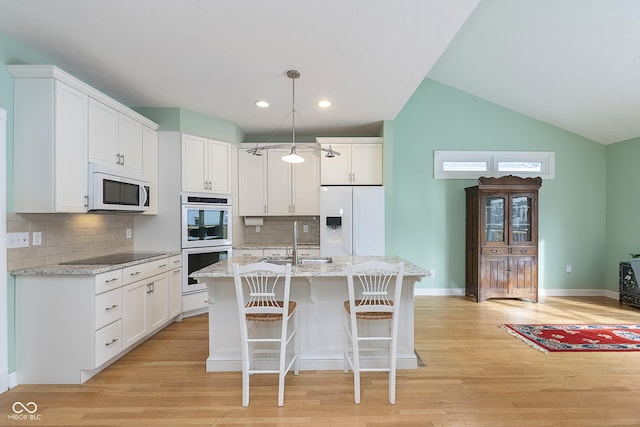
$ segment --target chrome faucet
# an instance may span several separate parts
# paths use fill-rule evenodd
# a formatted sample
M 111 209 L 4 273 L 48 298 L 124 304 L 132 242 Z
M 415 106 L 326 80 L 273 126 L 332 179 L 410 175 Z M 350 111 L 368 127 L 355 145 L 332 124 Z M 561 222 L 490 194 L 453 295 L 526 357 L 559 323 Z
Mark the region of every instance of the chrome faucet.
M 294 266 L 298 264 L 298 255 L 297 246 L 298 234 L 297 221 L 294 221 L 293 226 L 293 240 L 292 259 L 292 263 Z

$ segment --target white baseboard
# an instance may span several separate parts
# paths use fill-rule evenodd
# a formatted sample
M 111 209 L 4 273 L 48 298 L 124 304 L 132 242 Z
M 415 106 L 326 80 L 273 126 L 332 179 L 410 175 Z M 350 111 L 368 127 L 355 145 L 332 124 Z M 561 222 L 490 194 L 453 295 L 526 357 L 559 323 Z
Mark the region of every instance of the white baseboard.
M 8 385 L 9 389 L 16 387 L 18 384 L 17 372 L 13 372 L 8 374 Z
M 565 296 L 603 296 L 617 300 L 619 296 L 618 292 L 602 289 L 547 289 L 539 288 L 539 296 L 549 296 L 551 297 L 556 296 L 560 297 Z M 414 288 L 414 296 L 465 296 L 465 290 L 460 288 Z

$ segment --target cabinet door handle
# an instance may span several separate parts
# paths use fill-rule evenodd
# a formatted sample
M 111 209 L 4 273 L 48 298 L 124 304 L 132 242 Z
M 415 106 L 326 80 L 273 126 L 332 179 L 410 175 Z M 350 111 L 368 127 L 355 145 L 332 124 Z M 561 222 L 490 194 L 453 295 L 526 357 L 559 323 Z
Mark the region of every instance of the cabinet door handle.
M 105 343 L 105 347 L 106 345 L 107 347 L 115 343 L 119 340 L 118 338 L 114 338 L 110 341 L 112 342 Z
M 138 271 L 130 273 L 130 276 L 135 276 L 141 274 L 141 271 Z
M 120 153 L 118 153 L 116 154 L 117 160 L 117 162 L 115 162 L 119 165 L 121 165 L 121 157 Z
M 163 265 L 159 265 L 158 268 L 162 268 L 167 267 L 167 264 L 161 264 Z
M 109 283 L 119 280 L 116 276 L 115 278 L 105 280 L 104 283 Z
M 122 163 L 120 164 L 124 166 L 125 164 L 125 156 L 123 153 L 121 156 L 121 161 Z
M 106 311 L 110 311 L 118 307 L 120 305 L 116 304 L 114 304 L 110 307 L 106 307 L 105 310 Z

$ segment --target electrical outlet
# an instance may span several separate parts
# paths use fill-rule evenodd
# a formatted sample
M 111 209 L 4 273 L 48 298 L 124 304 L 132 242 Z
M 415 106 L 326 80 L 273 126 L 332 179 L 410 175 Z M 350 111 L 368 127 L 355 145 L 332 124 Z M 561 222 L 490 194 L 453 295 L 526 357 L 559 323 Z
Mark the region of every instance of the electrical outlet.
M 567 273 L 571 273 L 572 271 L 572 265 L 568 264 L 567 266 L 566 264 L 566 271 Z
M 427 270 L 427 277 L 432 278 L 436 277 L 435 276 L 435 270 Z
M 29 232 L 15 232 L 11 233 L 7 233 L 7 248 L 14 248 L 29 247 Z
M 126 231 L 126 237 L 127 239 L 131 239 L 132 237 L 132 230 L 131 228 L 127 228 Z
M 303 233 L 308 233 L 309 231 L 309 225 L 305 224 L 303 226 Z
M 256 233 L 260 233 L 261 231 L 261 227 L 260 225 L 256 225 L 255 227 L 255 231 Z
M 33 246 L 37 246 L 42 244 L 42 233 L 40 232 L 33 232 L 32 235 L 32 244 Z

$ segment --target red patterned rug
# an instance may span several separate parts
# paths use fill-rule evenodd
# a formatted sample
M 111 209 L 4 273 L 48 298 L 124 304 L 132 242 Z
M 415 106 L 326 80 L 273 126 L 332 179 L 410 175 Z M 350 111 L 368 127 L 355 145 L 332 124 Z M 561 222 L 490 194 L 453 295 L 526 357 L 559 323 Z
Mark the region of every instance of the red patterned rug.
M 519 338 L 532 347 L 544 352 L 580 351 L 584 352 L 603 351 L 640 351 L 640 325 L 634 324 L 604 325 L 587 325 L 565 324 L 548 325 L 540 324 L 505 324 L 499 326 L 509 333 Z

